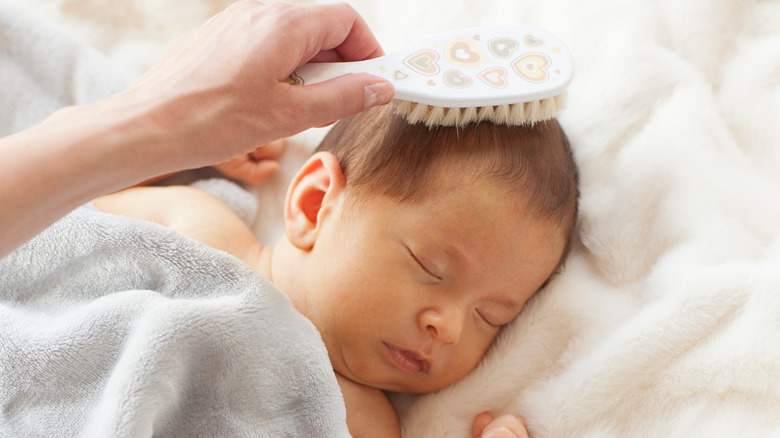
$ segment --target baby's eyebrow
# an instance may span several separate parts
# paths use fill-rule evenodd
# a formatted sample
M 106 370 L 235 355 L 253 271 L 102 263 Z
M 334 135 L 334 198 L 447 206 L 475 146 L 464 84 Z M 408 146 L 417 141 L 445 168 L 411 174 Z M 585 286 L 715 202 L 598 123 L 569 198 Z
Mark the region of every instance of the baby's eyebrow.
M 452 264 L 456 266 L 462 270 L 468 270 L 471 264 L 468 258 L 465 254 L 465 252 L 456 247 L 454 243 L 445 241 L 442 247 L 445 254 L 449 259 Z

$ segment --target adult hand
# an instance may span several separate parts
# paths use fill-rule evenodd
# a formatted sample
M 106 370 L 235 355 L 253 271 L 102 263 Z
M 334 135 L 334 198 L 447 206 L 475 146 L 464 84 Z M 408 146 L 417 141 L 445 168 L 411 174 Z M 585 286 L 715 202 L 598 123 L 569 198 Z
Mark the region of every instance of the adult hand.
M 323 126 L 373 106 L 389 102 L 393 95 L 392 85 L 383 79 L 367 74 L 347 75 L 317 84 L 296 87 L 287 82 L 289 75 L 299 66 L 309 61 L 355 61 L 381 56 L 383 51 L 363 20 L 350 6 L 343 4 L 296 6 L 279 3 L 264 5 L 254 0 L 245 0 L 234 4 L 176 42 L 162 59 L 129 90 L 128 94 L 160 109 L 160 122 L 166 124 L 172 118 L 188 129 L 187 156 L 199 159 L 192 167 L 220 162 L 249 152 L 257 145 L 294 134 L 312 126 Z
M 512 415 L 505 415 L 494 419 L 490 413 L 484 412 L 475 417 L 472 436 L 475 438 L 530 438 L 526 428 L 525 421 L 520 417 Z
M 293 70 L 308 61 L 360 60 L 382 55 L 381 49 L 365 23 L 353 9 L 343 4 L 298 6 L 280 4 L 264 5 L 252 0 L 245 0 L 235 4 L 178 40 L 159 62 L 126 91 L 93 104 L 63 109 L 37 126 L 0 140 L 0 148 L 10 159 L 0 163 L 0 258 L 77 206 L 102 195 L 166 173 L 220 163 L 251 152 L 258 146 L 314 126 L 321 126 L 392 99 L 394 89 L 387 81 L 367 74 L 350 74 L 314 85 L 294 86 L 285 81 Z

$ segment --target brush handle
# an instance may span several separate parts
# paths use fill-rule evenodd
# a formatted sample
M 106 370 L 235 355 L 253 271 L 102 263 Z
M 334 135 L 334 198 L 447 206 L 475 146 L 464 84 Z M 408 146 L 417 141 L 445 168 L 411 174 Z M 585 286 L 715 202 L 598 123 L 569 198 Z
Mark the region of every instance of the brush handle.
M 327 63 L 309 63 L 297 69 L 291 76 L 291 82 L 302 85 L 316 83 L 348 73 L 365 72 L 383 77 L 394 84 L 397 99 L 443 107 L 476 107 L 515 104 L 550 98 L 563 92 L 572 78 L 573 64 L 570 52 L 558 37 L 546 30 L 527 26 L 502 26 L 461 30 L 432 36 L 417 41 L 400 50 L 378 58 L 355 62 Z

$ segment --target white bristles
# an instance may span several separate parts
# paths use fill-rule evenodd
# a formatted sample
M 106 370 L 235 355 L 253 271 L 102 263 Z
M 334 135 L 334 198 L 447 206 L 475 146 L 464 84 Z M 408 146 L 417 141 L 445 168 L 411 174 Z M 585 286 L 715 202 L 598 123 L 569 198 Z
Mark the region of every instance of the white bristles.
M 442 120 L 446 118 L 447 114 L 446 115 L 447 112 L 445 108 L 441 107 L 430 107 L 430 109 L 426 117 L 429 119 Z
M 482 107 L 478 109 L 478 112 L 477 119 L 474 121 L 479 122 L 486 121 L 491 121 L 493 117 L 494 110 L 494 106 L 485 106 L 487 107 Z
M 463 109 L 461 116 L 462 116 L 462 120 L 474 120 L 477 116 L 478 112 L 478 108 L 472 107 L 467 108 Z
M 525 118 L 531 120 L 537 120 L 541 115 L 542 106 L 539 101 L 532 101 L 525 104 Z
M 394 101 L 395 113 L 402 115 L 412 124 L 421 122 L 430 128 L 436 126 L 454 126 L 463 127 L 469 124 L 486 121 L 498 124 L 511 125 L 532 125 L 537 122 L 553 118 L 562 106 L 565 99 L 565 92 L 556 96 L 542 100 L 508 105 L 490 106 L 474 108 L 446 108 L 399 100 Z
M 441 124 L 446 126 L 450 126 L 457 125 L 459 120 L 462 118 L 461 112 L 461 108 L 450 108 L 446 111 L 446 115 L 441 119 Z M 439 119 L 432 117 L 432 119 L 439 120 Z

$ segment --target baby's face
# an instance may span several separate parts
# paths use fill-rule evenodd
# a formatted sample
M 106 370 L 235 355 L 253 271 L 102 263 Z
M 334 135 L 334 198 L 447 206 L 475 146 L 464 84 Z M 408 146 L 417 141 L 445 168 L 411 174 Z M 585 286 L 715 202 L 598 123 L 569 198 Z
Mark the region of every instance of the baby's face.
M 313 268 L 304 273 L 308 303 L 304 312 L 320 330 L 336 372 L 356 382 L 386 390 L 416 393 L 432 392 L 460 379 L 477 365 L 503 325 L 511 321 L 556 268 L 565 245 L 564 233 L 556 224 L 534 218 L 517 205 L 520 196 L 493 185 L 477 186 L 454 183 L 436 196 L 429 196 L 417 203 L 399 202 L 387 197 L 373 197 L 351 201 L 346 192 L 324 223 L 312 251 Z

